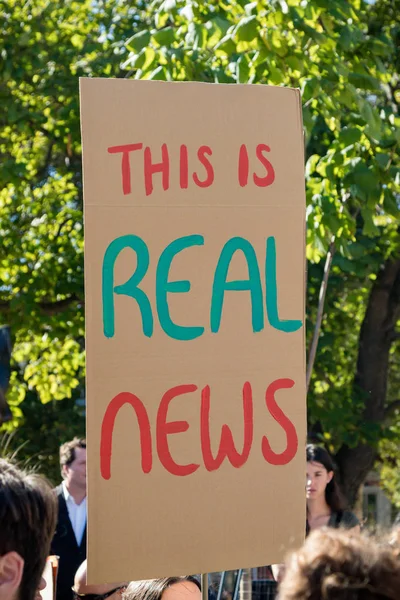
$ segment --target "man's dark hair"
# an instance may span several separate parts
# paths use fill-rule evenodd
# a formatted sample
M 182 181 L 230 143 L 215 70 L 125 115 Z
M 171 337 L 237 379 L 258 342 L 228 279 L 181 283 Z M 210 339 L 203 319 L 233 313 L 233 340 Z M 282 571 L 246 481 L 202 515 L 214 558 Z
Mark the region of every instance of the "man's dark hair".
M 18 597 L 22 600 L 33 600 L 41 578 L 49 551 L 56 524 L 57 514 L 57 503 L 55 495 L 50 485 L 45 478 L 37 474 L 23 471 L 8 461 L 0 458 L 0 557 L 12 551 L 18 553 L 24 560 L 23 573 Z
M 86 449 L 86 440 L 82 438 L 75 437 L 74 439 L 65 443 L 61 445 L 60 450 L 60 464 L 61 468 L 64 466 L 68 466 L 75 460 L 76 456 L 76 449 L 81 448 Z

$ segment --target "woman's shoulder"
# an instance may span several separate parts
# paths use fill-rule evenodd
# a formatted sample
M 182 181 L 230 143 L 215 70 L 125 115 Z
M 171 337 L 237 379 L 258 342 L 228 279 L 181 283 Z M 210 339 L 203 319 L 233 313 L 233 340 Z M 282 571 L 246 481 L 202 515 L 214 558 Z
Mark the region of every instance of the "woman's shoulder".
M 360 524 L 359 520 L 353 512 L 346 510 L 340 511 L 334 514 L 337 518 L 338 525 L 336 526 L 347 528 L 345 529 L 350 529 Z

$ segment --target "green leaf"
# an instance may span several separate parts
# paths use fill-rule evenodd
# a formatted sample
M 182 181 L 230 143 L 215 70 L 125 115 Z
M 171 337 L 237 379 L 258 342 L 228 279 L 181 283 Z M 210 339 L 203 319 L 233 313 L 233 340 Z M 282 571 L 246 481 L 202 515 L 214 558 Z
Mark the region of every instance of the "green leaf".
M 268 72 L 268 82 L 272 84 L 279 85 L 283 83 L 284 82 L 284 78 L 282 72 L 273 65 L 271 64 L 267 66 Z
M 144 59 L 145 59 L 142 66 L 141 67 L 143 73 L 145 73 L 152 66 L 155 61 L 156 57 L 156 53 L 154 49 L 150 47 L 144 49 Z
M 320 158 L 320 156 L 316 154 L 312 155 L 312 157 L 311 155 L 306 164 L 306 170 L 305 170 L 307 179 L 315 170 L 315 168 Z
M 374 237 L 379 236 L 380 232 L 378 227 L 375 224 L 373 220 L 373 212 L 365 208 L 361 208 L 361 213 L 364 221 L 363 230 L 363 234 L 369 237 Z
M 338 138 L 340 142 L 346 147 L 354 144 L 361 139 L 362 132 L 359 128 L 355 127 L 346 127 L 341 130 Z
M 318 92 L 320 87 L 319 82 L 317 78 L 311 78 L 309 79 L 303 80 L 302 91 L 302 99 L 304 103 L 306 102 L 315 96 Z
M 148 79 L 151 80 L 157 80 L 166 81 L 168 80 L 167 71 L 161 64 L 160 66 L 153 70 L 153 72 L 149 75 Z
M 352 179 L 356 185 L 363 189 L 368 195 L 371 191 L 379 186 L 379 180 L 378 176 L 372 169 L 361 163 L 358 163 L 352 174 Z
M 359 100 L 359 107 L 361 116 L 367 124 L 366 133 L 375 139 L 379 139 L 381 134 L 382 124 L 381 120 L 375 110 L 371 105 L 369 101 L 361 98 Z
M 241 56 L 240 56 L 236 64 L 236 79 L 238 83 L 248 83 L 250 70 L 248 62 L 245 56 L 243 55 Z
M 149 31 L 145 30 L 137 33 L 127 40 L 125 44 L 128 49 L 133 52 L 137 53 L 149 44 L 151 36 Z
M 376 91 L 380 89 L 380 86 L 378 80 L 371 76 L 366 74 L 358 73 L 349 73 L 349 82 L 357 88 L 365 90 L 371 90 Z
M 256 38 L 258 34 L 258 21 L 256 16 L 253 15 L 248 17 L 242 18 L 236 28 L 234 33 L 235 37 L 238 41 L 250 42 Z
M 344 49 L 348 51 L 352 49 L 354 50 L 361 42 L 363 39 L 363 35 L 361 31 L 354 27 L 352 28 L 346 26 L 342 28 L 339 39 L 339 43 Z
M 384 191 L 384 196 L 383 205 L 386 211 L 393 216 L 398 217 L 400 212 L 400 204 L 396 197 L 387 187 Z
M 145 62 L 146 58 L 145 53 L 145 49 L 142 50 L 142 51 L 137 54 L 131 54 L 127 60 L 123 63 L 122 62 L 121 68 L 126 70 L 137 69 L 141 69 L 141 68 Z
M 161 46 L 170 46 L 175 40 L 175 32 L 174 28 L 170 27 L 164 27 L 163 29 L 157 30 L 153 30 L 151 34 L 152 39 L 154 39 L 157 44 Z
M 298 71 L 303 74 L 304 66 L 304 61 L 300 60 L 301 59 L 296 56 L 291 55 L 293 56 L 289 56 L 286 58 L 286 62 L 292 70 L 297 71 Z
M 224 52 L 225 54 L 229 56 L 235 52 L 236 50 L 236 45 L 232 39 L 232 38 L 231 34 L 228 34 L 222 38 L 216 45 L 214 49 L 220 51 Z
M 391 160 L 391 156 L 389 154 L 383 153 L 377 153 L 376 156 L 376 160 L 381 168 L 385 170 L 387 169 L 389 164 Z

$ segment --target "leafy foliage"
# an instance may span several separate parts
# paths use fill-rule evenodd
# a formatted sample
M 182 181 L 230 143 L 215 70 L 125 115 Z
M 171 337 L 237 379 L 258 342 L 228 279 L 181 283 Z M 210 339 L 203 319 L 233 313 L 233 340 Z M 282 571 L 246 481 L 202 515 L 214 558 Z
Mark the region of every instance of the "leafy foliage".
M 83 248 L 82 189 L 78 83 L 78 76 L 120 76 L 120 59 L 115 40 L 116 33 L 127 36 L 132 24 L 132 10 L 126 7 L 105 7 L 102 3 L 67 1 L 62 3 L 36 0 L 31 3 L 15 1 L 0 3 L 5 18 L 1 22 L 0 50 L 2 58 L 0 136 L 0 232 L 2 239 L 0 251 L 0 308 L 14 335 L 14 362 L 25 367 L 22 379 L 15 371 L 9 399 L 14 415 L 13 427 L 23 415 L 19 407 L 28 388 L 36 390 L 42 402 L 70 397 L 84 375 Z
M 116 3 L 36 0 L 32 3 L 7 2 L 0 40 L 3 69 L 0 91 L 3 109 L 0 119 L 0 229 L 3 241 L 0 251 L 0 309 L 16 336 L 14 361 L 25 368 L 14 373 L 10 401 L 14 415 L 13 428 L 24 418 L 26 390 L 33 389 L 43 403 L 73 396 L 84 376 L 83 257 L 82 195 L 77 77 L 82 76 L 131 77 L 137 79 L 285 85 L 301 88 L 306 141 L 308 291 L 307 296 L 308 336 L 313 332 L 325 254 L 333 247 L 335 251 L 318 354 L 309 395 L 310 423 L 334 452 L 343 445 L 374 444 L 383 438 L 396 436 L 399 413 L 394 411 L 388 421 L 367 424 L 363 418 L 365 396 L 354 391 L 359 335 L 371 289 L 386 260 L 399 256 L 398 230 L 400 179 L 399 157 L 400 131 L 399 100 L 400 29 L 395 19 L 400 10 L 399 0 L 334 0 L 273 0 L 266 2 L 170 0 L 148 2 Z M 387 403 L 397 398 L 394 384 L 400 373 L 395 360 L 390 372 Z M 393 344 L 391 356 L 395 355 L 399 345 Z

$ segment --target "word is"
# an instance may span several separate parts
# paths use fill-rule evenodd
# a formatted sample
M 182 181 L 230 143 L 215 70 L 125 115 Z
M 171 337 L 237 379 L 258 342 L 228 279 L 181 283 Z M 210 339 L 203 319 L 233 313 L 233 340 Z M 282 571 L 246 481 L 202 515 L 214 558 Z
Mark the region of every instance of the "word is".
M 203 145 L 198 148 L 196 154 L 196 169 L 200 166 L 202 173 L 189 168 L 189 155 L 187 145 L 181 144 L 179 150 L 179 158 L 177 166 L 170 158 L 170 150 L 165 142 L 161 147 L 161 162 L 154 162 L 151 148 L 147 146 L 143 147 L 143 143 L 135 143 L 108 147 L 108 154 L 122 154 L 121 167 L 122 189 L 124 195 L 132 194 L 132 178 L 130 156 L 133 152 L 143 151 L 144 188 L 146 196 L 151 195 L 154 188 L 153 175 L 161 174 L 162 189 L 166 192 L 170 187 L 170 175 L 173 167 L 179 170 L 179 185 L 181 189 L 188 189 L 190 178 L 196 187 L 207 188 L 214 184 L 215 172 L 211 159 L 213 152 L 209 146 Z M 270 147 L 265 144 L 257 144 L 255 151 L 257 162 L 263 167 L 264 173 L 261 177 L 256 172 L 252 173 L 253 183 L 259 187 L 267 187 L 275 181 L 275 170 L 265 154 L 270 152 Z M 250 168 L 249 152 L 246 145 L 242 144 L 239 151 L 237 176 L 240 187 L 247 187 Z

